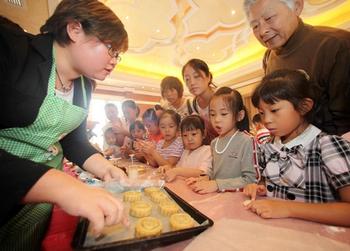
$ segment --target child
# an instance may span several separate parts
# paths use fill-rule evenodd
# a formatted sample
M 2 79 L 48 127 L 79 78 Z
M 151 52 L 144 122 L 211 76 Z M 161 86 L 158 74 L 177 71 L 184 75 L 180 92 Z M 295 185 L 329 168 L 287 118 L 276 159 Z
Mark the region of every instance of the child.
M 125 130 L 129 130 L 130 125 L 136 121 L 139 115 L 140 110 L 134 100 L 124 100 L 122 104 L 122 109 L 124 117 L 123 126 L 127 129 Z M 128 133 L 127 136 L 130 136 Z
M 258 144 L 263 144 L 268 143 L 271 139 L 270 131 L 263 125 L 260 114 L 255 114 L 253 117 L 252 122 L 254 126 L 255 132 L 255 139 Z
M 203 60 L 197 59 L 191 59 L 183 66 L 182 71 L 182 75 L 185 82 L 190 92 L 194 97 L 192 102 L 187 102 L 188 106 L 189 114 L 199 114 L 204 120 L 206 124 L 207 135 L 205 140 L 205 144 L 210 145 L 211 140 L 218 136 L 216 132 L 209 122 L 209 104 L 211 99 L 214 94 L 215 90 L 214 88 L 216 87 L 213 82 L 213 78 L 212 74 L 209 70 L 208 66 Z
M 260 146 L 260 154 L 259 163 L 261 167 L 261 174 L 266 180 L 260 184 L 250 184 L 245 187 L 244 193 L 252 198 L 252 202 L 246 207 L 264 218 L 283 218 L 290 217 L 337 225 L 350 226 L 350 143 L 340 137 L 327 135 L 309 122 L 312 117 L 312 112 L 314 104 L 314 89 L 305 72 L 294 70 L 278 70 L 264 77 L 261 83 L 255 90 L 252 97 L 252 102 L 259 110 L 262 120 L 273 136 L 271 143 Z M 285 200 L 255 200 L 257 195 L 280 198 Z
M 163 138 L 163 136 L 160 131 L 159 126 L 159 118 L 154 108 L 148 108 L 144 113 L 142 117 L 143 123 L 146 128 L 147 128 L 148 134 L 148 140 L 154 143 L 156 143 Z
M 120 148 L 117 144 L 117 139 L 116 135 L 113 130 L 114 129 L 110 127 L 104 131 L 104 139 L 106 144 L 106 148 L 104 149 L 103 154 L 108 157 L 112 157 L 117 158 L 115 157 L 120 157 Z
M 190 115 L 188 108 L 187 99 L 183 97 L 183 91 L 184 93 L 183 85 L 179 79 L 175 77 L 171 76 L 168 76 L 161 80 L 161 92 L 162 98 L 163 98 L 167 101 L 164 105 L 164 108 L 173 110 L 178 113 L 181 117 L 181 119 L 185 118 L 186 116 Z
M 122 146 L 124 141 L 125 135 L 126 134 L 128 134 L 128 132 L 126 133 L 123 127 L 121 119 L 119 118 L 119 114 L 118 109 L 116 105 L 112 103 L 107 103 L 104 108 L 105 110 L 105 114 L 108 120 L 107 124 L 102 128 L 103 134 L 108 128 L 112 128 L 116 136 L 116 141 L 117 142 L 113 143 L 119 146 Z M 104 149 L 108 147 L 108 143 L 104 141 L 103 147 Z
M 135 148 L 135 143 L 136 145 L 137 140 L 145 140 L 146 138 L 146 130 L 142 122 L 138 120 L 135 121 L 135 122 L 131 124 L 129 129 L 131 137 L 126 137 L 123 145 L 120 150 L 123 155 L 123 157 L 125 157 L 129 158 L 130 153 L 131 154 L 135 154 L 135 156 L 138 160 L 140 157 L 140 160 L 144 158 L 138 154 Z
M 239 92 L 228 87 L 221 87 L 214 95 L 211 100 L 209 108 L 210 114 L 210 121 L 219 136 L 212 141 L 211 146 L 213 157 L 213 174 L 209 177 L 213 180 L 190 180 L 188 183 L 194 191 L 201 194 L 219 191 L 235 190 L 242 188 L 246 185 L 255 181 L 255 177 L 254 158 L 253 154 L 254 148 L 253 139 L 242 131 L 249 130 L 249 124 L 242 98 Z
M 183 145 L 181 140 L 178 136 L 178 130 L 181 118 L 179 114 L 178 114 L 172 110 L 167 110 L 162 113 L 159 122 L 159 127 L 164 139 L 160 141 L 155 145 L 150 142 L 141 142 L 141 148 L 145 158 L 151 166 L 174 165 L 177 163 L 181 156 L 183 151 Z
M 203 119 L 198 115 L 190 115 L 183 119 L 180 126 L 182 138 L 185 149 L 179 161 L 176 165 L 176 167 L 166 170 L 167 168 L 165 166 L 165 178 L 167 182 L 173 181 L 177 176 L 190 177 L 198 177 L 204 175 L 210 176 L 212 171 L 212 156 L 210 146 L 202 144 L 205 137 L 205 124 Z

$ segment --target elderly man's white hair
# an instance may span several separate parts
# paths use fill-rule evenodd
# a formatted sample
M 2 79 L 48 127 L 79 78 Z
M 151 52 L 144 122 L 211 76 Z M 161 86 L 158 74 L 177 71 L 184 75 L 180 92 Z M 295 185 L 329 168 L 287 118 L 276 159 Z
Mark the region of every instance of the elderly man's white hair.
M 247 17 L 249 16 L 249 12 L 250 6 L 256 3 L 258 1 L 256 0 L 244 0 L 244 10 Z M 278 0 L 281 2 L 285 4 L 286 4 L 286 6 L 292 10 L 294 9 L 295 5 L 295 1 L 293 0 Z

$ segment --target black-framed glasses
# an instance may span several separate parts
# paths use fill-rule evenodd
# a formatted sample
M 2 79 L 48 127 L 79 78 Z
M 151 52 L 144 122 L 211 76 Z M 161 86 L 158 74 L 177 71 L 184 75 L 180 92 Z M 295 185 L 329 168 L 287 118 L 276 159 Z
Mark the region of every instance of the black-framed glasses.
M 121 56 L 120 56 L 118 51 L 113 48 L 111 44 L 105 43 L 106 48 L 107 47 L 109 55 L 114 58 L 116 58 L 118 64 L 121 60 Z

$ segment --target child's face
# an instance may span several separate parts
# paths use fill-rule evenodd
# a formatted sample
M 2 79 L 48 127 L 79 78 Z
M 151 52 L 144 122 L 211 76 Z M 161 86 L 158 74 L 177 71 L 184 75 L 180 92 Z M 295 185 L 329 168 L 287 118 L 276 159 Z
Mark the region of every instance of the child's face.
M 116 135 L 112 132 L 109 132 L 105 133 L 105 140 L 108 145 L 115 145 L 116 143 L 116 139 L 117 141 Z
M 210 112 L 209 110 L 210 121 L 216 132 L 221 136 L 225 136 L 229 133 L 235 129 L 237 129 L 236 124 L 236 120 L 232 113 L 231 109 L 228 108 L 227 105 L 221 97 L 213 97 L 210 103 Z
M 167 88 L 169 89 L 164 90 L 163 94 L 165 99 L 172 105 L 176 104 L 177 103 L 179 99 L 179 95 L 176 89 L 172 88 Z
M 293 104 L 288 101 L 284 100 L 280 100 L 273 104 L 268 104 L 262 101 L 259 102 L 259 111 L 262 120 L 266 128 L 270 131 L 271 135 L 281 137 L 283 141 L 289 141 L 293 139 L 298 136 L 301 132 L 300 133 L 300 128 L 303 123 L 304 119 L 303 118 L 298 111 L 294 108 Z
M 171 117 L 172 116 L 166 115 L 161 118 L 159 125 L 160 130 L 163 136 L 165 141 L 170 141 L 177 137 L 177 130 L 178 128 L 176 124 Z
M 133 122 L 136 120 L 137 116 L 137 111 L 134 109 L 130 107 L 126 107 L 123 111 L 124 116 L 126 119 L 127 120 Z
M 144 139 L 144 137 L 145 131 L 137 127 L 135 127 L 135 130 L 131 132 L 133 138 L 136 139 Z
M 182 138 L 185 149 L 189 150 L 191 151 L 196 149 L 201 146 L 203 141 L 204 137 L 200 129 L 194 129 L 196 130 L 192 130 L 184 131 L 182 134 Z
M 203 71 L 196 72 L 191 66 L 187 66 L 184 71 L 184 80 L 191 94 L 195 96 L 198 96 L 205 92 L 209 87 L 210 79 L 211 78 L 207 77 Z
M 159 128 L 156 123 L 150 120 L 146 119 L 143 122 L 145 127 L 147 128 L 149 134 L 154 135 L 160 134 L 159 133 Z

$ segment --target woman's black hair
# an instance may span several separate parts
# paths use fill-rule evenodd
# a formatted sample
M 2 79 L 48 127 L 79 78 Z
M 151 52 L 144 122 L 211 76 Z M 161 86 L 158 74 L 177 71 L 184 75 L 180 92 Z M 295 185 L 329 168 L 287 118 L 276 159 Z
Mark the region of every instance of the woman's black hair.
M 194 58 L 194 59 L 189 60 L 182 68 L 182 75 L 184 79 L 184 72 L 186 67 L 189 66 L 195 70 L 198 74 L 202 76 L 201 72 L 202 72 L 207 76 L 205 77 L 209 77 L 210 81 L 209 82 L 209 87 L 210 85 L 215 88 L 217 87 L 213 82 L 213 76 L 211 72 L 210 73 L 209 68 L 205 61 L 202 61 L 204 60 Z
M 237 128 L 242 131 L 246 131 L 249 132 L 249 121 L 247 111 L 245 105 L 244 107 L 243 99 L 241 95 L 237 90 L 229 88 L 230 87 L 222 87 L 217 90 L 212 98 L 212 100 L 216 98 L 217 97 L 222 97 L 224 101 L 232 112 L 234 116 L 234 118 L 236 118 L 239 112 L 243 110 L 244 112 L 244 116 L 242 120 L 236 122 Z
M 164 117 L 167 115 L 169 115 L 174 122 L 175 122 L 178 128 L 180 125 L 181 120 L 181 116 L 176 112 L 173 110 L 167 109 L 169 110 L 165 110 L 161 115 L 160 114 L 159 121 Z
M 263 78 L 261 82 L 256 88 L 253 93 L 252 98 L 252 102 L 254 106 L 258 108 L 260 101 L 262 101 L 268 104 L 273 104 L 281 100 L 285 100 L 291 103 L 297 111 L 305 113 L 304 116 L 307 121 L 312 121 L 315 108 L 315 104 L 310 111 L 304 112 L 304 106 L 303 106 L 305 98 L 310 98 L 315 102 L 316 98 L 319 93 L 319 88 L 310 80 L 308 75 L 303 70 L 299 70 L 281 69 L 282 70 L 277 70 L 267 75 Z
M 71 22 L 76 22 L 80 23 L 86 35 L 95 36 L 103 42 L 107 42 L 111 44 L 114 49 L 118 52 L 125 52 L 128 48 L 128 36 L 123 24 L 113 11 L 100 1 L 92 0 L 62 0 L 57 6 L 52 16 L 49 17 L 44 25 L 40 29 L 41 33 L 52 35 L 57 42 L 61 45 L 66 45 L 72 42 L 67 32 L 67 24 Z
M 182 120 L 180 125 L 181 133 L 183 133 L 187 131 L 195 130 L 199 129 L 202 133 L 202 135 L 205 135 L 205 123 L 202 117 L 201 117 L 198 115 L 195 114 L 187 116 Z

